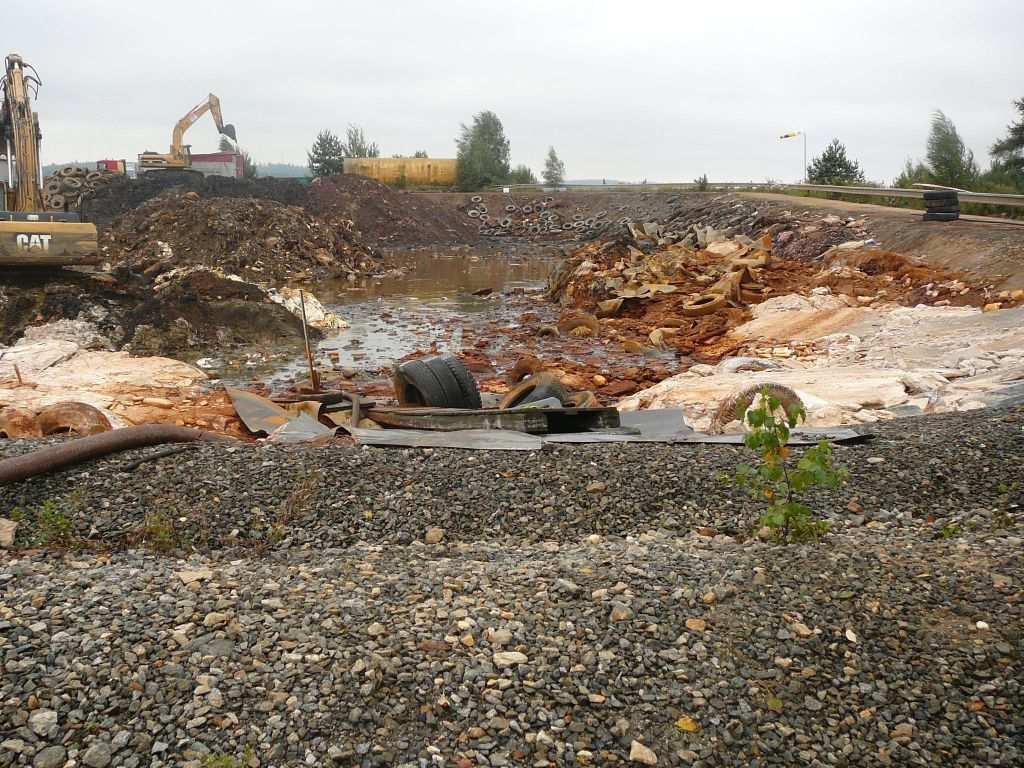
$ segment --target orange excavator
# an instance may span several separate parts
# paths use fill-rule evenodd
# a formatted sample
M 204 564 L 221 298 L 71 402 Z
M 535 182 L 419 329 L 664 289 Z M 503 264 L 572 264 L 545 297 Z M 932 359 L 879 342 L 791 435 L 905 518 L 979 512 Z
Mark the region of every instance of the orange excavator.
M 208 111 L 212 114 L 219 133 L 236 141 L 236 133 L 233 124 L 224 124 L 218 97 L 211 93 L 204 101 L 197 105 L 178 121 L 173 130 L 169 153 L 163 154 L 148 150 L 138 156 L 138 171 L 165 170 L 188 170 L 191 165 L 190 145 L 182 143 L 187 130 Z
M 4 171 L 0 181 L 0 266 L 60 266 L 92 263 L 98 258 L 97 231 L 93 224 L 83 223 L 77 213 L 45 211 L 43 205 L 41 179 L 39 119 L 32 108 L 31 95 L 38 95 L 41 79 L 33 67 L 25 62 L 19 54 L 11 53 L 4 60 L 4 74 L 0 84 L 3 96 L 0 108 L 0 168 Z

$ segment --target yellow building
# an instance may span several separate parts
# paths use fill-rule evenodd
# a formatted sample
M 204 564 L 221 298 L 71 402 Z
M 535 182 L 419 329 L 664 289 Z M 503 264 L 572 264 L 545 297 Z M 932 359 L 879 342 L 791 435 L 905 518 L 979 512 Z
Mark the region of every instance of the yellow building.
M 395 185 L 407 184 L 411 186 L 453 186 L 456 182 L 457 159 L 420 158 L 402 157 L 404 158 L 344 158 L 344 173 L 366 176 L 386 184 Z

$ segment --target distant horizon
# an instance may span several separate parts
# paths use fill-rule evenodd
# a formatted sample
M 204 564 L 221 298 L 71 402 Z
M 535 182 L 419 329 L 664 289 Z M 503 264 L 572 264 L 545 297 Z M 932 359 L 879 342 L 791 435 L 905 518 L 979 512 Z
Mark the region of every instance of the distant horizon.
M 908 159 L 924 158 L 930 115 L 940 108 L 951 118 L 983 169 L 989 165 L 988 151 L 1014 117 L 1013 100 L 1024 97 L 1023 2 L 1006 0 L 956 6 L 921 0 L 866 0 L 847 12 L 806 0 L 780 7 L 745 1 L 693 6 L 639 0 L 629 6 L 599 0 L 583 5 L 523 0 L 513 13 L 463 0 L 424 4 L 396 0 L 384 5 L 325 6 L 300 4 L 285 14 L 274 4 L 213 4 L 184 0 L 174 10 L 178 18 L 197 19 L 217 38 L 139 34 L 153 24 L 151 7 L 126 0 L 77 5 L 73 14 L 57 0 L 5 6 L 4 23 L 10 41 L 44 79 L 37 103 L 43 135 L 42 160 L 49 163 L 61 158 L 132 158 L 145 149 L 167 145 L 174 122 L 209 92 L 219 95 L 225 120 L 237 126 L 239 143 L 258 162 L 301 165 L 318 131 L 328 128 L 341 135 L 349 123 L 360 125 L 385 156 L 424 150 L 434 157 L 453 157 L 459 126 L 488 108 L 500 117 L 511 145 L 511 165 L 527 164 L 539 177 L 548 147 L 554 145 L 570 177 L 677 181 L 707 175 L 710 180 L 795 181 L 803 177 L 803 141 L 778 139 L 786 131 L 807 131 L 809 160 L 837 137 L 871 180 L 892 182 Z M 207 115 L 186 136 L 197 152 L 216 150 L 219 137 Z M 96 39 L 116 40 L 119 66 L 93 67 Z M 360 30 L 340 46 L 331 30 Z M 866 34 L 849 34 L 849 24 Z

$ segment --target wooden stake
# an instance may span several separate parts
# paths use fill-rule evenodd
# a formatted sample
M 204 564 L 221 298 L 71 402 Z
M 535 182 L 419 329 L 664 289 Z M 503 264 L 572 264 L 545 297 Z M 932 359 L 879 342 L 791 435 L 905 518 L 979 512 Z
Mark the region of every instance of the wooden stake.
M 320 392 L 320 382 L 318 373 L 315 368 L 313 356 L 310 345 L 308 334 L 304 292 L 299 290 L 305 352 L 308 364 L 311 384 L 314 392 Z

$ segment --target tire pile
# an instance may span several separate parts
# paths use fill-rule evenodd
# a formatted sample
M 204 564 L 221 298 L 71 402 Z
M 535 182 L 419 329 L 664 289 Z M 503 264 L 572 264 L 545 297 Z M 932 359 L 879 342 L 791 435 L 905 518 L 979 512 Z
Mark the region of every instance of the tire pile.
M 566 235 L 584 238 L 593 238 L 615 227 L 622 227 L 632 221 L 627 216 L 616 220 L 608 218 L 608 211 L 602 210 L 589 216 L 579 212 L 567 217 L 556 209 L 560 206 L 551 195 L 522 202 L 507 196 L 504 206 L 499 210 L 491 210 L 479 194 L 470 198 L 470 204 L 465 210 L 465 214 L 479 223 L 478 231 L 481 236 L 501 237 L 508 236 L 519 237 L 549 235 Z
M 958 192 L 954 190 L 936 190 L 924 192 L 923 195 L 926 211 L 923 215 L 923 221 L 953 221 L 959 219 L 960 208 Z
M 91 171 L 81 167 L 69 165 L 61 168 L 53 174 L 45 178 L 43 184 L 43 202 L 45 210 L 56 211 L 67 211 L 78 210 L 80 203 L 98 189 L 105 186 L 121 175 L 105 168 Z

